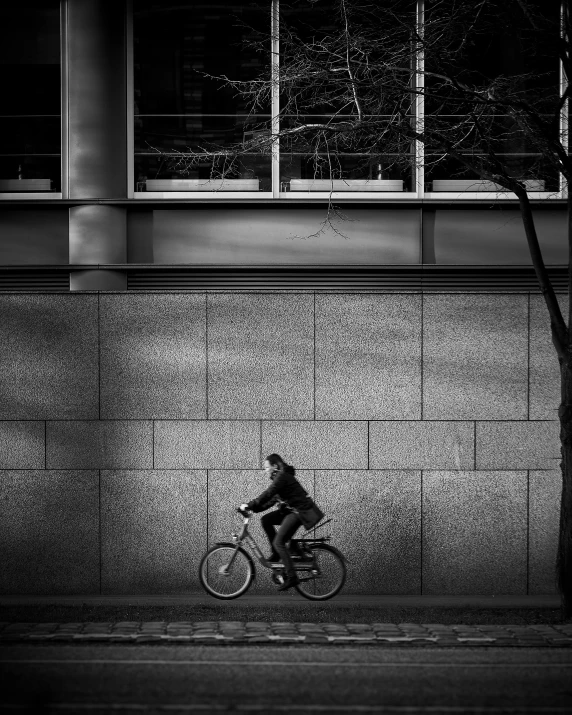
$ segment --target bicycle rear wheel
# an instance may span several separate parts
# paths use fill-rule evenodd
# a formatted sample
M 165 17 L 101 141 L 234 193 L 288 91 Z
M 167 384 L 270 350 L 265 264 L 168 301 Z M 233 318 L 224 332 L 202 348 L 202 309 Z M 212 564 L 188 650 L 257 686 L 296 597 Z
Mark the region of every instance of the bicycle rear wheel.
M 239 597 L 247 591 L 253 581 L 255 572 L 253 560 L 243 548 L 230 544 L 219 544 L 209 549 L 200 562 L 199 571 L 199 579 L 202 586 L 210 595 L 220 599 L 233 599 Z
M 344 559 L 336 549 L 326 544 L 310 544 L 309 548 L 312 552 L 316 574 L 312 571 L 300 571 L 298 575 L 302 580 L 295 588 L 304 597 L 311 600 L 326 600 L 336 595 L 342 588 L 346 579 L 346 569 Z

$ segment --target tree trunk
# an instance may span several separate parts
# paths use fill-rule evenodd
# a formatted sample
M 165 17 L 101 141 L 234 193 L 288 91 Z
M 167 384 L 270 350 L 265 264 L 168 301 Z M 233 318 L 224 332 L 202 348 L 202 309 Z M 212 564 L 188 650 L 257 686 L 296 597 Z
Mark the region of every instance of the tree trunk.
M 568 361 L 561 364 L 561 404 L 559 410 L 560 423 L 562 488 L 559 537 L 557 561 L 557 567 L 558 585 L 562 600 L 562 616 L 567 619 L 572 617 L 572 361 Z

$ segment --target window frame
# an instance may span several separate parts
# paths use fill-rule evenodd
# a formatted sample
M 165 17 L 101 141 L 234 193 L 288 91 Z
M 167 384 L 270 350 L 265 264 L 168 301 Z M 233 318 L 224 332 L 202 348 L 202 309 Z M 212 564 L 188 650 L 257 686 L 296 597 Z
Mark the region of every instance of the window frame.
M 232 200 L 276 199 L 286 203 L 339 200 L 393 203 L 429 200 L 448 202 L 467 201 L 480 203 L 501 200 L 518 201 L 515 193 L 503 191 L 462 191 L 458 192 L 430 191 L 425 190 L 424 143 L 416 140 L 413 174 L 414 191 L 393 192 L 389 191 L 294 191 L 282 191 L 280 184 L 280 149 L 278 141 L 273 147 L 271 157 L 271 191 L 243 191 L 231 192 L 214 190 L 197 192 L 187 191 L 152 192 L 135 190 L 134 175 L 135 152 L 134 147 L 134 87 L 133 64 L 133 0 L 127 0 L 128 13 L 127 20 L 127 66 L 128 164 L 128 199 L 145 200 L 195 199 L 204 201 L 225 199 Z M 276 77 L 279 64 L 279 36 L 280 0 L 272 0 L 271 53 L 271 76 Z M 560 174 L 558 191 L 532 191 L 527 193 L 531 200 L 560 200 L 568 197 L 564 177 Z M 271 119 L 274 130 L 279 131 L 279 94 L 277 86 L 274 82 L 271 106 Z M 424 87 L 424 59 L 421 54 L 416 60 L 415 76 L 417 88 Z M 560 135 L 566 149 L 568 145 L 567 105 L 562 109 L 560 123 Z M 425 116 L 423 96 L 418 95 L 416 102 L 417 123 L 419 128 L 423 128 Z M 417 27 L 422 33 L 424 24 L 425 0 L 417 0 Z M 563 67 L 560 61 L 560 92 L 564 92 L 567 82 Z
M 60 180 L 60 192 L 0 192 L 0 201 L 41 200 L 52 200 L 65 199 L 69 197 L 68 153 L 68 124 L 67 120 L 68 104 L 67 34 L 67 0 L 60 0 L 59 7 L 60 51 Z

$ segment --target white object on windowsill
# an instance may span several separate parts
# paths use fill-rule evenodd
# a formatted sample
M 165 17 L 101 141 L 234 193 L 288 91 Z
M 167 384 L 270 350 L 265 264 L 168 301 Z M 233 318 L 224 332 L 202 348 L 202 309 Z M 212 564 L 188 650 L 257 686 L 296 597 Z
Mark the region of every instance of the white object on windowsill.
M 470 179 L 458 180 L 450 179 L 443 180 L 433 180 L 433 192 L 505 192 L 508 190 L 494 182 L 486 180 Z M 545 181 L 536 179 L 524 180 L 527 191 L 545 191 Z
M 49 179 L 5 179 L 0 181 L 0 192 L 40 192 L 51 191 L 51 187 L 52 181 Z
M 351 192 L 378 192 L 382 191 L 393 192 L 403 192 L 403 180 L 375 179 L 370 180 L 366 179 L 336 179 L 332 180 L 326 179 L 290 179 L 290 191 Z
M 155 179 L 153 180 L 147 179 L 145 183 L 147 192 L 161 192 L 176 191 L 180 192 L 211 191 L 248 191 L 259 192 L 259 179 Z

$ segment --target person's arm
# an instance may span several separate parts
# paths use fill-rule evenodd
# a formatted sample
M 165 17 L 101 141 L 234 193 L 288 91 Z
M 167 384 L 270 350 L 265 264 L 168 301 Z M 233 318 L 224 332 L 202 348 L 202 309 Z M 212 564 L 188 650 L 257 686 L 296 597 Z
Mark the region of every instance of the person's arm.
M 286 476 L 285 473 L 277 476 L 269 487 L 256 498 L 248 502 L 248 508 L 254 512 L 259 512 L 268 509 L 274 502 L 277 495 L 281 488 L 284 484 Z

